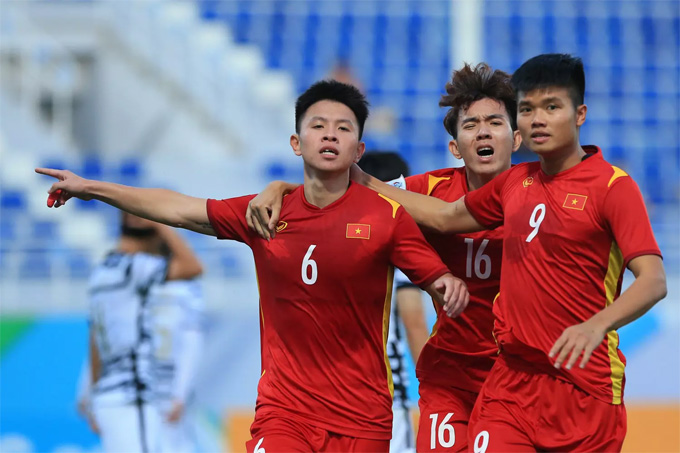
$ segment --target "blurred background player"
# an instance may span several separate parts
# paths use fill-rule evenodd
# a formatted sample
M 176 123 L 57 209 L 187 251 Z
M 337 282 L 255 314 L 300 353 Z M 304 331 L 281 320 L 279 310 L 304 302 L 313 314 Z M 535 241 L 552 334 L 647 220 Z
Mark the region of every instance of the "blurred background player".
M 159 451 L 162 429 L 161 414 L 155 404 L 154 347 L 153 315 L 149 306 L 149 297 L 155 286 L 162 285 L 165 281 L 190 279 L 202 274 L 202 265 L 184 240 L 172 228 L 122 212 L 121 236 L 117 246 L 92 273 L 89 286 L 90 304 L 90 345 L 91 417 L 99 431 L 104 452 L 142 452 Z M 163 244 L 168 249 L 168 257 L 160 255 Z
M 494 230 L 463 234 L 440 234 L 430 229 L 424 229 L 425 236 L 454 275 L 460 275 L 468 287 L 471 303 L 459 317 L 451 318 L 437 307 L 437 321 L 427 342 L 416 355 L 420 397 L 419 402 L 420 413 L 417 446 L 418 451 L 466 451 L 468 422 L 478 394 L 497 356 L 498 349 L 493 337 L 492 303 L 499 291 L 502 249 L 502 226 Z M 451 202 L 484 185 L 510 167 L 512 153 L 518 149 L 521 140 L 516 125 L 516 98 L 507 73 L 492 69 L 482 62 L 474 68 L 468 65 L 454 72 L 439 105 L 449 109 L 444 119 L 444 126 L 452 137 L 448 147 L 454 157 L 464 161 L 465 167 L 442 169 L 408 177 L 402 182 L 392 181 L 390 185 Z M 261 218 L 266 219 L 273 212 L 267 228 L 276 224 L 281 202 L 281 191 L 291 190 L 295 185 L 277 182 L 271 184 L 270 189 L 251 202 L 251 208 L 259 210 Z M 364 162 L 365 156 L 358 166 L 381 181 L 398 173 L 371 171 L 377 165 L 371 160 Z
M 428 338 L 428 329 L 426 324 L 421 290 L 408 279 L 399 269 L 395 269 L 394 284 L 387 349 L 394 383 L 392 437 L 390 444 L 390 453 L 405 453 L 415 451 L 415 438 L 410 409 L 412 405 L 408 397 L 408 373 L 405 352 L 407 345 L 410 351 L 413 363 L 417 363 L 421 351 Z M 408 165 L 397 153 L 373 151 L 365 153 L 358 164 L 364 171 L 383 181 L 393 181 L 397 184 L 409 175 Z
M 265 241 L 248 228 L 244 216 L 251 196 L 220 200 L 194 198 L 164 189 L 144 189 L 82 178 L 68 171 L 39 168 L 35 171 L 58 179 L 50 188 L 48 206 L 61 207 L 72 197 L 98 200 L 155 221 L 246 243 L 254 252 L 261 295 L 262 369 L 251 439 L 246 445 L 247 451 L 388 451 L 392 420 L 392 380 L 385 349 L 387 318 L 391 297 L 393 266 L 398 266 L 445 307 L 450 316 L 456 316 L 468 305 L 468 292 L 460 280 L 453 277 L 424 238 L 415 223 L 396 203 L 349 181 L 349 168 L 362 156 L 365 145 L 360 141 L 369 108 L 363 95 L 352 86 L 333 81 L 316 82 L 298 98 L 295 107 L 295 132 L 289 140 L 295 154 L 303 158 L 305 184 L 285 200 L 279 240 Z
M 153 401 L 159 408 L 163 420 L 160 438 L 160 452 L 190 453 L 196 451 L 196 428 L 192 416 L 191 399 L 194 386 L 194 380 L 204 341 L 204 304 L 202 288 L 196 279 L 167 281 L 151 288 L 148 300 L 148 306 L 151 313 L 153 360 Z

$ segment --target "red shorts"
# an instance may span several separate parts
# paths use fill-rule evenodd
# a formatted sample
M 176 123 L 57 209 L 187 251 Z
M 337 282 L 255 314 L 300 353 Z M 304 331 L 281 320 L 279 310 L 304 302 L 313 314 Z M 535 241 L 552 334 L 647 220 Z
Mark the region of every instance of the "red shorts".
M 444 386 L 427 382 L 421 382 L 419 388 L 420 397 L 419 401 L 420 415 L 417 439 L 417 452 L 462 452 L 467 451 L 467 439 L 468 423 L 476 399 L 478 394 L 448 386 Z
M 251 429 L 252 439 L 246 442 L 247 453 L 337 452 L 388 453 L 390 440 L 381 440 L 351 437 L 331 432 L 291 418 L 288 413 L 272 411 L 262 416 L 256 416 Z
M 530 365 L 506 358 L 501 355 L 493 367 L 482 389 L 470 420 L 468 439 L 472 451 L 477 453 L 494 452 L 575 451 L 604 452 L 620 451 L 626 434 L 626 414 L 624 405 L 613 405 L 591 396 L 572 384 L 548 374 L 532 371 Z

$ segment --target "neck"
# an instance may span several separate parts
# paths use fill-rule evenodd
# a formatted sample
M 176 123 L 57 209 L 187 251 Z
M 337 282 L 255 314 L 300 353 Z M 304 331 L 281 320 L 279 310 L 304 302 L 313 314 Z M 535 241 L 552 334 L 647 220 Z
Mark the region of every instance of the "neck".
M 556 150 L 548 154 L 543 155 L 539 155 L 542 170 L 549 175 L 554 175 L 567 170 L 573 167 L 581 162 L 583 157 L 586 154 L 578 141 L 574 145 L 564 150 Z
M 497 172 L 491 173 L 485 173 L 481 174 L 477 173 L 473 173 L 467 166 L 466 168 L 466 175 L 468 190 L 473 191 L 480 188 L 493 179 L 501 173 L 506 170 L 505 168 Z
M 126 236 L 121 236 L 118 245 L 117 249 L 124 253 L 129 254 L 141 252 L 152 253 L 157 253 L 155 241 L 151 241 L 147 239 L 142 239 Z
M 312 172 L 306 168 L 304 178 L 304 191 L 305 199 L 311 204 L 319 208 L 323 208 L 331 204 L 343 196 L 347 190 L 350 182 L 348 170 L 341 173 L 319 175 L 318 172 Z

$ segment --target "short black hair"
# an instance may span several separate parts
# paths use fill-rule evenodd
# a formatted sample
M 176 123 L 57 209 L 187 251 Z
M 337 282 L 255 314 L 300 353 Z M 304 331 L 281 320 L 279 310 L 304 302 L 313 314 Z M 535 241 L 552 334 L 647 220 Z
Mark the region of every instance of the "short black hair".
M 566 54 L 542 54 L 529 59 L 516 70 L 512 77 L 512 84 L 518 95 L 521 92 L 526 93 L 533 90 L 554 87 L 566 88 L 575 107 L 584 104 L 585 86 L 585 73 L 581 58 Z
M 441 107 L 450 107 L 443 121 L 445 129 L 453 138 L 457 140 L 457 123 L 461 112 L 469 108 L 472 103 L 482 99 L 489 98 L 503 104 L 509 117 L 511 127 L 513 131 L 517 129 L 517 101 L 515 93 L 510 82 L 510 75 L 500 70 L 492 70 L 487 63 L 480 63 L 473 68 L 467 63 L 461 69 L 453 72 L 451 81 L 445 85 L 446 94 L 442 95 L 439 105 Z
M 359 167 L 365 172 L 377 178 L 382 181 L 390 181 L 401 176 L 409 176 L 409 169 L 408 165 L 405 161 L 398 153 L 389 151 L 371 151 L 364 154 L 358 163 Z
M 314 104 L 323 100 L 329 100 L 338 102 L 347 106 L 354 114 L 357 120 L 359 128 L 359 139 L 361 139 L 363 134 L 364 125 L 369 113 L 368 108 L 369 104 L 364 95 L 355 86 L 332 80 L 324 80 L 315 83 L 297 98 L 295 106 L 295 131 L 299 134 L 302 120 L 307 110 Z

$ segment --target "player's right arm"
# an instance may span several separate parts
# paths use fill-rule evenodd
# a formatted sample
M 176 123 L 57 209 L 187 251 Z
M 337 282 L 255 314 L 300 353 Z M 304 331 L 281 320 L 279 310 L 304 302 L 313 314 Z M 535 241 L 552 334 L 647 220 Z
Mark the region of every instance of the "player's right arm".
M 48 207 L 61 207 L 71 196 L 85 200 L 98 200 L 135 215 L 174 227 L 178 227 L 209 235 L 216 235 L 208 217 L 206 205 L 206 199 L 191 197 L 171 190 L 139 188 L 101 181 L 84 179 L 69 171 L 44 168 L 36 168 L 35 172 L 59 179 L 49 189 Z
M 402 205 L 418 224 L 442 233 L 465 233 L 478 231 L 486 229 L 472 215 L 464 203 L 464 197 L 450 203 L 437 198 L 400 189 L 384 182 L 364 172 L 355 163 L 350 171 L 352 180 L 396 201 Z

